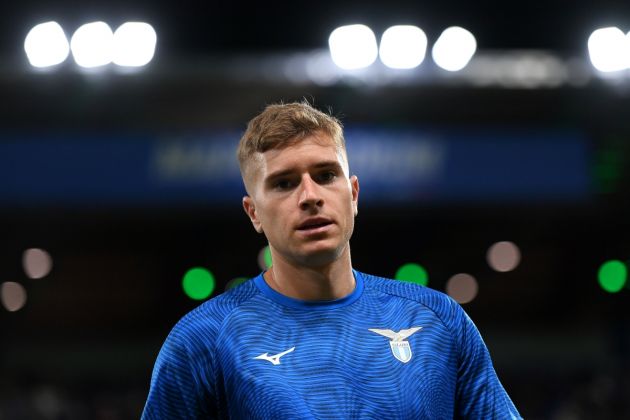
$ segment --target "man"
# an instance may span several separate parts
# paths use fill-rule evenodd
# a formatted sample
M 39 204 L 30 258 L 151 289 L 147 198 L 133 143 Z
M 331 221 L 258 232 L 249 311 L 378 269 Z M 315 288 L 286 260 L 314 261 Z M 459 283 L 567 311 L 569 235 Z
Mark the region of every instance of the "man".
M 521 418 L 496 376 L 487 350 L 475 326 L 458 304 L 443 294 L 424 287 L 372 276 L 352 269 L 349 243 L 358 209 L 359 182 L 356 176 L 350 176 L 342 129 L 338 120 L 304 103 L 271 105 L 252 120 L 239 144 L 238 158 L 247 193 L 242 204 L 256 231 L 266 235 L 274 262 L 270 269 L 246 283 L 202 304 L 183 318 L 170 333 L 157 358 L 143 418 L 300 419 L 443 419 L 452 418 L 507 419 Z

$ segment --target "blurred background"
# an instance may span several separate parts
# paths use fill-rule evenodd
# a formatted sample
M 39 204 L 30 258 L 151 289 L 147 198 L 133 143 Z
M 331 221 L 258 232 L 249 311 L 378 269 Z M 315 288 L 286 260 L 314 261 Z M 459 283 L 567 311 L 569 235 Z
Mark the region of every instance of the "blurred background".
M 525 2 L 475 1 L 350 1 L 289 2 L 43 1 L 25 0 L 0 7 L 0 419 L 138 419 L 148 390 L 153 363 L 166 334 L 180 317 L 207 299 L 259 273 L 270 263 L 263 238 L 255 233 L 241 208 L 242 188 L 234 150 L 248 120 L 270 103 L 305 99 L 343 119 L 352 170 L 361 180 L 360 210 L 352 243 L 354 267 L 364 272 L 425 284 L 456 298 L 475 321 L 487 343 L 502 382 L 525 419 L 630 419 L 630 292 L 627 281 L 630 175 L 630 3 L 621 1 Z

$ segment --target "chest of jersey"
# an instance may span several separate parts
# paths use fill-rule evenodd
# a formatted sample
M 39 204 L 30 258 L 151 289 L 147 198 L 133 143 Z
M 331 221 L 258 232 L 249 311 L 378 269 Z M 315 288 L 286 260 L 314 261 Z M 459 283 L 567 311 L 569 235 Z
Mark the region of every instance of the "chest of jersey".
M 243 310 L 225 322 L 216 351 L 220 368 L 219 392 L 225 405 L 222 410 L 229 418 L 271 419 L 289 418 L 312 419 L 367 419 L 452 418 L 457 364 L 455 350 L 449 333 L 434 313 L 420 306 L 398 301 L 372 302 L 366 297 L 352 305 L 331 310 L 299 310 L 269 303 L 263 313 L 260 304 L 252 305 L 252 311 Z

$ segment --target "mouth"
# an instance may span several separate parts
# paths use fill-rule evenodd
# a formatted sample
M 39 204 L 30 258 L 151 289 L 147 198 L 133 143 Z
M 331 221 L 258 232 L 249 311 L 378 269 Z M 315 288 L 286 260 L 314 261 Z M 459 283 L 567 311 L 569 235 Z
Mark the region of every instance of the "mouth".
M 328 226 L 333 224 L 332 220 L 321 218 L 314 218 L 305 221 L 297 227 L 298 231 L 308 232 L 312 232 L 325 229 Z

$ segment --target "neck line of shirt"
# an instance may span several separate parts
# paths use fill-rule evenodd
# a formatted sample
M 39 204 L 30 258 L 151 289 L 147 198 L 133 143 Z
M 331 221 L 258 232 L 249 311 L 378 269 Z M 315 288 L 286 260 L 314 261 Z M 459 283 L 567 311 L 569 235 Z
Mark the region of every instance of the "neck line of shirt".
M 351 293 L 341 298 L 332 300 L 314 301 L 297 299 L 282 294 L 273 289 L 268 285 L 263 276 L 264 272 L 255 278 L 254 282 L 263 295 L 275 302 L 284 306 L 298 309 L 321 310 L 326 310 L 335 309 L 349 305 L 356 301 L 362 295 L 364 288 L 364 281 L 362 276 L 357 270 L 352 270 L 355 280 L 355 288 Z

